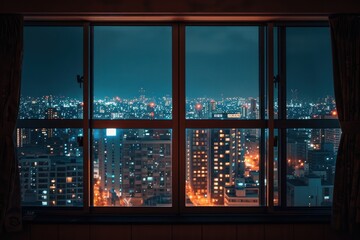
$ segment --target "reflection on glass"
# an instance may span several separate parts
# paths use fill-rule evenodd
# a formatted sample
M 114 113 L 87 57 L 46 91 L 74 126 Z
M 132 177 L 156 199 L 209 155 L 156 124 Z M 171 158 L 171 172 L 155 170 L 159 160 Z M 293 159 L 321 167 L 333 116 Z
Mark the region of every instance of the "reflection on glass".
M 93 131 L 93 190 L 94 196 L 93 201 L 95 206 L 141 207 L 172 207 L 172 201 L 172 137 L 170 129 L 97 129 Z
M 19 128 L 17 131 L 17 149 L 19 162 L 21 189 L 22 206 L 83 206 L 83 160 L 82 137 L 82 130 L 78 129 L 40 128 L 42 129 Z
M 320 115 L 328 114 L 332 112 L 336 112 L 333 86 L 331 46 L 330 30 L 326 27 L 300 28 L 302 27 L 290 27 L 286 29 L 286 63 L 287 97 L 286 101 L 287 107 L 287 118 L 292 119 L 311 119 L 316 118 Z
M 93 115 L 95 119 L 172 119 L 172 114 L 172 34 L 171 26 L 96 26 L 94 29 L 94 110 Z
M 335 168 L 335 164 L 341 133 L 340 129 L 327 129 L 292 129 L 287 131 L 287 206 L 331 206 L 332 202 Z
M 41 27 L 28 26 L 24 27 L 24 54 L 22 75 L 20 107 L 19 116 L 20 119 L 75 119 L 82 118 L 83 114 L 83 108 L 82 89 L 77 81 L 77 75 L 82 75 L 83 69 L 83 27 Z
M 186 28 L 186 119 L 255 119 L 259 118 L 259 52 L 258 27 L 238 26 L 192 26 Z
M 260 129 L 187 129 L 186 134 L 186 206 L 259 206 L 260 186 L 260 170 L 259 149 Z

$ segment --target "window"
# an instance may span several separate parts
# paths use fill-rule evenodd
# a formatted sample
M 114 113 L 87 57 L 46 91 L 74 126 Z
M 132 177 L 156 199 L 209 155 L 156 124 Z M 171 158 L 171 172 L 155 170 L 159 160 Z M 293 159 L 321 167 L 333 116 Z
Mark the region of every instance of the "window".
M 337 119 L 333 87 L 331 54 L 330 31 L 328 27 L 281 26 L 277 28 L 278 67 L 275 71 L 278 75 L 279 83 L 277 87 L 278 95 L 274 105 L 279 106 L 277 110 L 278 134 L 279 143 L 276 151 L 281 162 L 276 161 L 277 176 L 275 189 L 280 191 L 281 198 L 276 197 L 275 203 L 285 207 L 298 207 L 331 206 L 334 180 L 336 156 L 341 134 Z M 275 191 L 276 196 L 280 193 Z
M 81 76 L 83 72 L 83 28 L 79 26 L 27 26 L 24 30 L 24 54 L 19 119 L 17 134 L 17 142 L 22 195 L 22 205 L 30 206 L 82 207 L 84 202 L 83 151 L 83 128 L 82 124 L 84 103 L 83 96 L 83 90 L 79 86 L 76 76 Z
M 171 207 L 173 195 L 172 187 L 173 160 L 173 138 L 172 123 L 173 113 L 172 90 L 172 26 L 93 26 L 94 53 L 93 60 L 93 78 L 94 88 L 93 111 L 94 127 L 92 134 L 93 206 L 142 207 Z M 127 128 L 123 128 L 124 120 L 130 120 Z M 100 119 L 112 120 L 104 125 Z M 157 122 L 153 120 L 162 120 Z
M 186 207 L 223 206 L 260 206 L 265 203 L 260 193 L 264 188 L 264 174 L 263 165 L 264 155 L 260 153 L 261 149 L 261 136 L 264 136 L 264 131 L 261 127 L 264 116 L 261 112 L 264 102 L 259 97 L 264 79 L 260 78 L 263 67 L 260 57 L 265 52 L 261 52 L 260 37 L 265 29 L 259 26 L 228 26 L 186 26 L 185 31 L 185 62 L 186 126 L 186 203 Z M 249 119 L 254 120 L 255 128 L 245 128 Z M 195 128 L 195 125 L 202 126 L 208 128 Z
M 29 207 L 42 206 L 55 211 L 57 207 L 66 207 L 70 210 L 86 208 L 96 213 L 219 213 L 264 212 L 268 208 L 283 209 L 327 206 L 331 205 L 336 156 L 340 135 L 332 86 L 331 54 L 329 30 L 327 26 L 286 24 L 228 23 L 130 23 L 108 24 L 95 22 L 90 24 L 30 25 L 25 27 L 24 63 L 17 137 L 23 206 Z

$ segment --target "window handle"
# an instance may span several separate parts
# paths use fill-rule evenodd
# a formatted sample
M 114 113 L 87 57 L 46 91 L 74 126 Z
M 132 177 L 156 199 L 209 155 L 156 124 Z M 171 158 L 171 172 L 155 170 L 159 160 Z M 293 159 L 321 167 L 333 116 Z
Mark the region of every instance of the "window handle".
M 275 86 L 276 89 L 277 87 L 277 86 L 280 81 L 280 77 L 281 76 L 277 75 L 273 77 L 273 81 Z
M 80 88 L 81 88 L 84 81 L 84 77 L 79 75 L 77 75 L 77 82 L 80 86 Z

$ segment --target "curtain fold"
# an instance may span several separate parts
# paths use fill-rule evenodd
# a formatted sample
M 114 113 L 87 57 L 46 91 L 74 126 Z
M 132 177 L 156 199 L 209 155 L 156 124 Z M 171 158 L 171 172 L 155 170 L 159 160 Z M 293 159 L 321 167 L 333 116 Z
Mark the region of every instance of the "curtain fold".
M 0 233 L 16 231 L 21 230 L 22 225 L 21 212 L 21 200 L 19 174 L 18 163 L 14 140 L 14 136 L 19 107 L 21 73 L 23 42 L 23 17 L 19 15 L 4 14 L 0 15 L 0 225 Z
M 335 15 L 329 17 L 331 31 L 332 43 L 333 63 L 334 85 L 336 105 L 342 133 L 336 164 L 336 168 L 334 188 L 332 224 L 335 229 L 349 233 L 358 233 L 360 226 L 360 16 L 352 15 Z

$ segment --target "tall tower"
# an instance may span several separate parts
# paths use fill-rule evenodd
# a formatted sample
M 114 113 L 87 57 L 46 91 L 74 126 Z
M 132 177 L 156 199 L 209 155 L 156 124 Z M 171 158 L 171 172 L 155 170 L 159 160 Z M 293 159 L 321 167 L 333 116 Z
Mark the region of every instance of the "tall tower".
M 248 116 L 252 119 L 256 119 L 257 117 L 257 111 L 256 100 L 255 98 L 251 98 L 250 103 L 249 115 L 251 116 Z
M 224 194 L 225 188 L 234 186 L 235 180 L 239 175 L 244 176 L 244 154 L 242 151 L 242 138 L 240 129 L 195 129 L 193 130 L 188 130 L 187 139 L 187 169 L 187 179 L 192 197 L 206 199 L 206 202 L 199 202 L 195 199 L 194 202 L 199 204 L 214 205 L 224 205 Z
M 192 129 L 188 130 L 187 139 L 187 149 L 189 149 L 187 156 L 187 167 L 189 182 L 189 186 L 193 194 L 202 198 L 207 198 L 208 192 L 208 165 L 210 142 L 210 131 L 207 129 Z
M 59 115 L 57 110 L 55 109 L 57 108 L 50 107 L 46 109 L 45 113 L 46 119 L 59 119 Z M 54 135 L 54 129 L 50 128 L 51 129 L 47 129 L 47 132 L 48 138 L 52 138 Z
M 216 102 L 215 100 L 211 100 L 209 103 L 208 110 L 209 108 L 208 112 L 208 116 L 209 114 L 208 118 L 212 118 L 213 116 L 214 111 L 215 113 L 216 107 Z
M 138 130 L 130 129 L 125 131 L 123 145 L 122 168 L 122 175 L 123 179 L 122 186 L 122 197 L 125 201 L 123 204 L 128 203 L 133 206 L 148 205 L 155 205 L 161 202 L 171 203 L 166 200 L 166 199 L 170 200 L 172 187 L 171 172 L 172 168 L 171 159 L 171 135 L 170 130 L 164 129 L 153 129 L 149 130 L 145 128 L 141 134 Z
M 99 174 L 100 186 L 105 193 L 110 193 L 110 191 L 115 192 L 119 197 L 122 190 L 122 171 L 121 157 L 122 155 L 121 146 L 123 135 L 122 131 L 115 129 L 106 129 L 106 131 L 99 131 L 99 138 L 97 139 L 95 148 L 97 152 L 96 154 L 98 159 L 99 167 Z
M 225 188 L 234 186 L 236 177 L 237 179 L 239 176 L 243 177 L 244 173 L 244 162 L 242 144 L 242 137 L 240 129 L 213 129 L 211 132 L 211 149 L 209 165 L 209 179 L 210 197 L 212 204 L 219 205 L 224 205 L 224 194 Z

